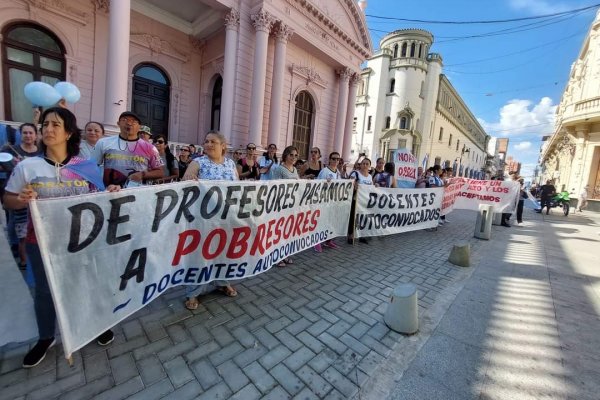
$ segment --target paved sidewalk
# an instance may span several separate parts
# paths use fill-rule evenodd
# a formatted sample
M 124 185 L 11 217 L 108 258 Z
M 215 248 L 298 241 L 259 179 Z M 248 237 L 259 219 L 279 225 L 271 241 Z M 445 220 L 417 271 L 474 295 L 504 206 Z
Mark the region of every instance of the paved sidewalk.
M 586 212 L 565 216 L 556 211 L 548 216 L 526 211 L 524 227 L 494 227 L 491 241 L 482 244 L 478 252 L 484 254 L 468 282 L 457 282 L 458 297 L 444 301 L 449 307 L 438 326 L 437 321 L 444 311 L 435 313 L 433 321 L 423 321 L 433 335 L 421 335 L 411 347 L 401 343 L 390 356 L 387 363 L 381 365 L 373 380 L 364 388 L 362 399 L 507 399 L 598 399 L 600 391 L 600 275 L 600 215 Z
M 295 265 L 282 269 L 275 268 L 259 276 L 236 283 L 239 297 L 229 298 L 214 294 L 203 296 L 199 310 L 191 312 L 183 307 L 183 288 L 173 289 L 113 329 L 117 339 L 106 349 L 91 343 L 74 355 L 75 367 L 68 367 L 60 347 L 53 348 L 40 366 L 27 371 L 21 368 L 22 358 L 28 347 L 6 350 L 0 356 L 0 399 L 117 399 L 128 398 L 151 399 L 232 398 L 241 399 L 334 398 L 345 399 L 360 395 L 370 378 L 396 347 L 414 340 L 389 330 L 382 320 L 392 289 L 401 282 L 413 282 L 419 286 L 420 314 L 436 313 L 436 304 L 449 296 L 454 285 L 469 276 L 472 270 L 453 266 L 446 261 L 452 245 L 463 241 L 470 242 L 475 255 L 483 243 L 473 238 L 475 212 L 455 212 L 449 218 L 452 222 L 434 232 L 421 231 L 374 239 L 367 245 L 348 246 L 339 239 L 341 250 L 326 250 L 320 255 L 309 250 L 295 257 Z

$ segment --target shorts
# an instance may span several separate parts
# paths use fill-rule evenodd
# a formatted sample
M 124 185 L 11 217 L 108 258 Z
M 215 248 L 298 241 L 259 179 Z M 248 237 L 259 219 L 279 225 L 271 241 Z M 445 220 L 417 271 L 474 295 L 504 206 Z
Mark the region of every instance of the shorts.
M 27 235 L 27 231 L 28 223 L 26 222 L 22 223 L 15 223 L 15 228 L 16 234 L 19 239 L 25 239 Z

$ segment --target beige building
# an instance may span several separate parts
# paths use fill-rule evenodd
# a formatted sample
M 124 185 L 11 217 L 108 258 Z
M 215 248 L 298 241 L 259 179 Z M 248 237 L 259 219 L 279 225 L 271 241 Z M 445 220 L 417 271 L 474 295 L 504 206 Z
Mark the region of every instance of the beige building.
M 367 60 L 367 67 L 362 70 L 355 108 L 352 144 L 353 159 L 363 152 L 374 160 L 380 156 L 389 161 L 392 150 L 406 147 L 421 161 L 426 157 L 428 167 L 435 164 L 454 167 L 459 176 L 482 177 L 485 171 L 487 135 L 449 80 L 442 72 L 443 62 L 441 55 L 429 52 L 434 40 L 432 33 L 419 29 L 402 29 L 387 34 L 380 42 L 380 50 Z
M 600 11 L 590 29 L 578 57 L 572 65 L 569 79 L 557 110 L 554 134 L 543 144 L 540 160 L 542 170 L 541 177 L 542 184 L 549 179 L 554 179 L 557 190 L 568 190 L 578 196 L 587 184 L 590 188 L 588 192 L 589 209 L 600 211 L 600 69 Z

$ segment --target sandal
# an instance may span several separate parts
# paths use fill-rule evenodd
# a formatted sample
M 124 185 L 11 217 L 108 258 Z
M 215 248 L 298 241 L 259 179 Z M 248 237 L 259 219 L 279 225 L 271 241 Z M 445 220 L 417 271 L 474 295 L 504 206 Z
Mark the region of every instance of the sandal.
M 225 295 L 229 297 L 236 297 L 238 293 L 237 294 L 237 290 L 234 287 L 230 286 L 222 286 L 217 288 L 217 290 L 221 292 Z
M 286 263 L 283 259 L 282 261 L 281 261 L 275 265 L 278 267 L 286 267 L 287 264 Z
M 287 258 L 283 260 L 285 264 L 291 265 L 295 263 L 294 262 L 292 258 L 290 257 Z
M 199 306 L 200 304 L 197 298 L 193 297 L 194 298 L 188 298 L 185 302 L 185 308 L 191 311 L 196 310 Z

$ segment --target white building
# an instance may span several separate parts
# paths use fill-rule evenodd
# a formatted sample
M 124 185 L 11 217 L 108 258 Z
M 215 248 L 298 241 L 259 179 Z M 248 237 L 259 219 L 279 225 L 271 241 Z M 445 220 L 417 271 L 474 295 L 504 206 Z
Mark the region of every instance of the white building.
M 404 29 L 395 31 L 382 38 L 379 51 L 367 61 L 367 67 L 362 70 L 358 91 L 353 127 L 352 158 L 363 152 L 372 159 L 383 157 L 389 160 L 391 150 L 407 147 L 420 161 L 427 156 L 429 165 L 454 166 L 461 176 L 480 176 L 486 160 L 487 135 L 442 71 L 442 57 L 438 54 L 429 52 L 433 42 L 432 34 L 422 29 Z
M 572 65 L 568 82 L 556 112 L 555 132 L 543 145 L 541 151 L 542 182 L 553 178 L 557 190 L 566 190 L 578 194 L 589 184 L 588 198 L 589 202 L 588 209 L 600 211 L 600 98 L 599 93 L 600 81 L 600 17 L 600 11 L 591 26 L 578 57 Z

